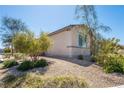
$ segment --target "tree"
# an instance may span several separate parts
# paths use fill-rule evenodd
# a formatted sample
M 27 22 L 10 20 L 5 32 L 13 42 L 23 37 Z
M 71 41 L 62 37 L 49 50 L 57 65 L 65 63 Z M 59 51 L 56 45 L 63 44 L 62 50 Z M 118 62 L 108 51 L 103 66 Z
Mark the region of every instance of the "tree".
M 39 40 L 40 42 L 42 52 L 45 53 L 51 46 L 52 42 L 50 38 L 48 37 L 47 33 L 41 32 Z
M 30 47 L 31 49 L 33 38 L 34 40 L 34 36 L 32 32 L 27 33 L 23 32 L 19 32 L 21 33 L 16 34 L 15 38 L 13 40 L 13 44 L 16 51 L 17 52 L 28 54 L 29 54 L 30 49 L 29 51 Z
M 101 39 L 100 31 L 105 31 L 103 32 L 108 31 L 112 30 L 111 29 L 109 26 L 105 26 L 105 25 L 99 23 L 96 11 L 94 6 L 90 5 L 84 5 L 80 6 L 77 6 L 75 10 L 76 17 L 80 20 L 81 20 L 82 23 L 85 24 L 86 28 L 85 26 L 86 34 L 89 34 L 90 39 L 90 43 L 91 55 L 95 55 L 96 51 L 95 53 L 97 45 L 96 42 L 97 40 Z
M 40 53 L 46 52 L 49 48 L 51 44 L 51 40 L 49 38 L 46 33 L 42 33 L 40 36 L 40 38 L 35 38 L 33 33 L 29 31 L 30 32 L 26 33 L 22 32 L 17 34 L 13 40 L 14 47 L 16 51 L 26 54 L 30 56 L 32 60 L 37 60 Z
M 11 47 L 11 51 L 13 56 L 13 48 L 14 50 L 13 45 L 12 41 L 15 36 L 18 32 L 25 31 L 29 30 L 27 28 L 27 27 L 24 22 L 23 22 L 19 19 L 15 19 L 11 17 L 3 17 L 1 21 L 2 25 L 1 26 L 2 37 L 2 41 L 5 46 L 7 46 Z
M 29 54 L 32 59 L 33 60 L 37 60 L 40 53 L 42 53 L 42 50 L 40 44 L 39 39 L 34 38 L 33 40 L 32 38 L 32 43 L 29 49 Z

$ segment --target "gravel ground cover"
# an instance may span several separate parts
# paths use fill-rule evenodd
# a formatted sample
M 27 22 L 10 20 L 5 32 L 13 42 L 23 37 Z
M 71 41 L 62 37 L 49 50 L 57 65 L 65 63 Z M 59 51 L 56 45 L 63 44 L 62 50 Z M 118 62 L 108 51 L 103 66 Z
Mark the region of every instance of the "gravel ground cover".
M 8 69 L 0 69 L 0 79 L 1 79 L 7 74 L 13 74 L 17 76 L 22 74 L 32 72 L 30 73 L 35 73 L 41 75 L 47 76 L 48 77 L 59 76 L 66 75 L 70 75 L 78 77 L 85 79 L 86 82 L 88 83 L 89 87 L 95 87 L 99 88 L 100 86 L 100 88 L 105 87 L 114 87 L 122 85 L 124 85 L 124 75 L 116 73 L 110 74 L 108 74 L 104 73 L 101 67 L 92 62 L 87 61 L 83 60 L 84 61 L 73 58 L 57 58 L 45 57 L 41 57 L 49 61 L 50 65 L 48 67 L 42 68 L 36 68 L 25 72 L 21 72 L 16 70 L 16 66 Z

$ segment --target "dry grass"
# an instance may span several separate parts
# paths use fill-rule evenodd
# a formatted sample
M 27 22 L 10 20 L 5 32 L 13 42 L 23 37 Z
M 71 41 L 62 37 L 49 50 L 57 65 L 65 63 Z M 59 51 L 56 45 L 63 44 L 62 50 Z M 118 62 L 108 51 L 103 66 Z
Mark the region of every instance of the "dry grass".
M 3 67 L 3 64 L 1 62 L 0 64 L 0 69 L 4 68 Z
M 4 87 L 13 88 L 17 87 L 26 88 L 83 88 L 88 87 L 85 81 L 83 80 L 85 79 L 81 79 L 73 76 L 67 76 L 51 77 L 44 77 L 39 75 L 33 74 L 29 73 L 31 74 L 29 74 L 19 77 L 15 77 L 11 75 L 8 75 L 5 79 L 4 77 L 4 81 L 2 85 L 0 86 Z

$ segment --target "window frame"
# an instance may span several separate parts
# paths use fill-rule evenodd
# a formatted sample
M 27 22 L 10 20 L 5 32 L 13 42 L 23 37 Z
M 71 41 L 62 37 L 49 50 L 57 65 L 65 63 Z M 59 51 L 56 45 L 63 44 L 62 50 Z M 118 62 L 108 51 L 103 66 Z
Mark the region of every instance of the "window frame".
M 87 35 L 84 36 L 86 37 L 84 37 L 80 34 L 82 33 L 79 31 L 78 32 L 78 46 L 82 48 L 87 48 Z M 80 45 L 80 40 L 80 36 L 82 36 L 82 39 L 81 41 L 82 41 L 82 45 Z M 85 41 L 85 44 L 84 46 L 84 42 Z M 83 40 L 84 39 L 86 40 L 84 40 Z

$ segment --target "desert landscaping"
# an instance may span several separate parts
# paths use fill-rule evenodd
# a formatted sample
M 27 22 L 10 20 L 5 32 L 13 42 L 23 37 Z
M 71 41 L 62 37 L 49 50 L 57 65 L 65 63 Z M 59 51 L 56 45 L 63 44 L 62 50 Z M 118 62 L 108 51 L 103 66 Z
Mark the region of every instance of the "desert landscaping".
M 71 6 L 65 7 L 70 9 L 73 7 L 75 11 L 75 15 L 77 22 L 74 23 L 70 20 L 71 25 L 67 25 L 63 21 L 64 25 L 61 28 L 59 24 L 56 30 L 56 25 L 62 22 L 60 20 L 55 26 L 54 22 L 51 28 L 49 24 L 50 23 L 48 18 L 44 18 L 40 20 L 42 17 L 36 20 L 36 17 L 34 17 L 34 21 L 30 24 L 29 20 L 25 21 L 30 25 L 30 29 L 28 26 L 21 18 L 18 18 L 19 15 L 15 17 L 7 16 L 4 15 L 0 20 L 0 37 L 1 41 L 0 50 L 0 87 L 3 88 L 106 88 L 124 86 L 124 46 L 120 41 L 122 42 L 112 31 L 111 27 L 98 21 L 98 17 L 96 11 L 96 6 L 90 5 L 83 5 L 79 6 Z M 39 28 L 45 22 L 47 22 L 47 28 L 51 29 L 54 28 L 55 31 L 48 32 L 47 30 L 43 31 L 41 30 L 38 32 L 37 30 L 39 22 Z M 115 35 L 107 38 L 105 34 L 109 32 Z M 30 5 L 29 9 L 32 15 L 37 11 L 31 12 L 33 11 Z M 38 6 L 40 11 L 44 6 Z M 59 9 L 51 6 L 49 8 Z M 55 15 L 56 16 L 53 21 L 59 16 Z M 97 10 L 101 7 L 97 6 Z M 66 16 L 67 13 L 62 13 Z M 23 15 L 24 8 L 22 12 Z M 26 14 L 24 17 L 28 15 Z M 64 21 L 68 21 L 68 19 Z M 44 17 L 48 16 L 45 15 Z M 62 11 L 65 12 L 65 10 Z M 44 22 L 41 21 L 44 20 Z M 30 17 L 31 18 L 34 16 Z
M 0 78 L 1 82 L 5 76 L 9 74 L 9 75 L 13 75 L 17 77 L 23 76 L 23 75 L 27 74 L 34 75 L 34 79 L 36 77 L 43 77 L 47 78 L 47 77 L 51 78 L 56 77 L 74 77 L 82 79 L 82 80 L 88 85 L 84 87 L 92 87 L 96 88 L 101 87 L 116 87 L 124 84 L 124 75 L 122 74 L 115 73 L 111 74 L 106 74 L 101 67 L 94 63 L 95 62 L 90 62 L 83 60 L 74 59 L 64 58 L 56 58 L 46 57 L 42 57 L 42 58 L 47 60 L 49 63 L 50 64 L 46 67 L 42 68 L 43 67 L 37 68 L 36 68 L 26 71 L 22 72 L 17 70 L 17 66 L 11 67 L 13 68 L 4 69 L 0 69 Z M 12 81 L 9 82 L 12 82 L 11 85 L 2 86 L 2 82 L 1 84 L 0 82 L 2 88 L 3 87 L 37 87 L 39 85 L 32 85 L 34 84 L 28 86 L 21 84 L 18 85 L 18 83 L 14 85 Z M 33 79 L 32 81 L 29 82 L 33 82 Z M 48 86 L 51 87 L 53 86 Z M 79 86 L 74 86 L 77 87 Z M 72 87 L 71 85 L 70 87 Z M 26 84 L 26 81 L 25 82 Z M 27 83 L 28 85 L 28 82 Z

